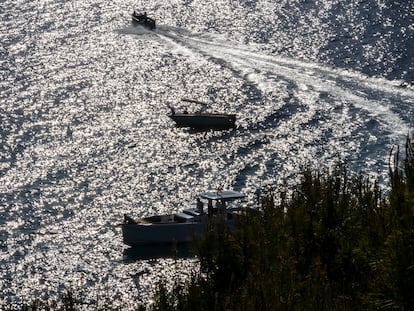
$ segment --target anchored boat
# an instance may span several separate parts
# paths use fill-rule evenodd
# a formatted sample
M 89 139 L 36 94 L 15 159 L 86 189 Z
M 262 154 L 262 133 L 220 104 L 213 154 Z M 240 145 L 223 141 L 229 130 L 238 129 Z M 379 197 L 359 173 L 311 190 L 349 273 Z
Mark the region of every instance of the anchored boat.
M 194 129 L 227 129 L 235 127 L 236 118 L 236 114 L 216 113 L 209 113 L 204 111 L 207 106 L 207 104 L 203 102 L 195 100 L 183 98 L 181 101 L 195 103 L 203 106 L 199 111 L 194 113 L 190 113 L 185 110 L 184 112 L 177 113 L 174 108 L 170 107 L 171 112 L 168 116 L 175 122 L 177 127 L 186 127 Z
M 144 245 L 162 243 L 178 243 L 191 242 L 195 238 L 203 233 L 209 222 L 215 219 L 220 219 L 230 225 L 234 225 L 235 218 L 241 207 L 230 207 L 231 202 L 242 199 L 246 196 L 240 192 L 229 190 L 223 190 L 221 191 L 212 191 L 201 193 L 198 198 L 196 207 L 191 207 L 174 214 L 158 215 L 138 219 L 134 219 L 128 215 L 124 215 L 124 221 L 122 225 L 123 242 L 130 246 Z M 207 210 L 204 209 L 205 200 L 207 203 Z

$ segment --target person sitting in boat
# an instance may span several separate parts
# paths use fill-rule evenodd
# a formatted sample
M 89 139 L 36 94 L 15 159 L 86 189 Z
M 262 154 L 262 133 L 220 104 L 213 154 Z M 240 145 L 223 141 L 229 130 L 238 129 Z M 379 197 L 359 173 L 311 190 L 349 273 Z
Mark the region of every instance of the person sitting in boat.
M 206 112 L 206 108 L 207 108 L 205 104 L 201 105 L 201 107 L 199 111 L 199 114 L 202 114 Z
M 141 13 L 135 10 L 133 12 L 133 16 L 137 17 L 139 20 L 143 20 L 146 19 L 147 15 L 147 13 L 145 12 Z

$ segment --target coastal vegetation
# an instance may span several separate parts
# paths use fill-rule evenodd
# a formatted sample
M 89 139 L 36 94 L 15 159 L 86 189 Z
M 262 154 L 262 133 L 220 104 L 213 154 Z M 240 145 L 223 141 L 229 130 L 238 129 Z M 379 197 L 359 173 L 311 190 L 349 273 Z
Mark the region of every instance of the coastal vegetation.
M 389 186 L 385 191 L 376 181 L 364 176 L 351 174 L 345 164 L 338 164 L 331 171 L 305 169 L 297 186 L 289 192 L 272 189 L 264 189 L 257 209 L 246 210 L 246 217 L 240 217 L 236 230 L 231 230 L 217 222 L 196 244 L 195 250 L 200 263 L 190 279 L 184 282 L 177 280 L 171 288 L 161 282 L 156 292 L 153 306 L 137 306 L 137 310 L 245 310 L 409 310 L 414 310 L 414 229 L 414 143 L 407 137 L 404 156 L 401 160 L 399 150 L 390 153 Z M 62 310 L 78 310 L 80 305 L 68 291 L 64 296 Z M 30 310 L 49 309 L 44 305 L 34 302 L 23 309 Z
M 414 310 L 414 296 L 412 292 L 414 285 L 414 143 L 407 137 L 404 160 L 399 160 L 399 150 L 390 154 L 389 189 L 385 195 L 377 181 L 370 181 L 367 177 L 350 174 L 345 165 L 339 163 L 331 172 L 306 169 L 303 173 L 300 182 L 289 197 L 283 192 L 267 189 L 258 210 L 248 210 L 248 216 L 240 219 L 237 230 L 231 231 L 224 226 L 209 231 L 198 244 L 197 251 L 200 262 L 200 270 L 185 284 L 177 283 L 171 291 L 161 284 L 156 295 L 156 303 L 150 310 L 361 310 Z

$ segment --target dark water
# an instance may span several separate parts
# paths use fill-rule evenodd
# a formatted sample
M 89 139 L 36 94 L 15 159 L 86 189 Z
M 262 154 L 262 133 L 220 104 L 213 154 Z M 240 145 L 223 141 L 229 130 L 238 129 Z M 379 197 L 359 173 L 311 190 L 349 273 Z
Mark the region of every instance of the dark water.
M 367 172 L 387 183 L 388 153 L 393 146 L 401 145 L 414 124 L 413 60 L 414 4 L 404 1 L 299 1 L 175 1 L 167 3 L 156 1 L 123 2 L 119 1 L 45 1 L 41 2 L 1 1 L 0 96 L 0 296 L 2 300 L 17 303 L 35 295 L 55 297 L 64 286 L 88 289 L 85 294 L 92 302 L 98 295 L 113 297 L 126 309 L 134 299 L 148 301 L 148 294 L 159 279 L 171 280 L 174 275 L 185 277 L 194 263 L 194 259 L 168 258 L 126 260 L 119 225 L 124 213 L 140 216 L 177 210 L 194 199 L 198 192 L 223 186 L 246 192 L 252 201 L 256 190 L 266 184 L 294 183 L 302 166 L 328 167 L 340 157 L 349 162 L 352 170 Z M 210 109 L 238 114 L 237 129 L 220 132 L 191 132 L 175 128 L 166 115 L 169 103 L 177 107 L 182 96 L 211 102 Z M 143 8 L 158 21 L 157 31 L 151 32 L 130 25 L 130 14 L 134 8 Z

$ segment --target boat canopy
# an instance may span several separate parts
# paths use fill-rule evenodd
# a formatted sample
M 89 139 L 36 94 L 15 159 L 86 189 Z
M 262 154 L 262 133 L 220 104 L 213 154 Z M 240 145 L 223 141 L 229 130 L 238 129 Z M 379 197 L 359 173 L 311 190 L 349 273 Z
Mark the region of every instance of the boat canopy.
M 201 101 L 188 98 L 182 98 L 181 100 L 185 102 L 188 102 L 198 104 L 207 106 L 208 104 L 205 102 L 203 102 Z
M 204 199 L 211 200 L 221 200 L 228 201 L 245 198 L 244 197 L 246 196 L 242 193 L 237 191 L 229 190 L 224 190 L 220 191 L 210 191 L 202 193 L 199 196 Z

